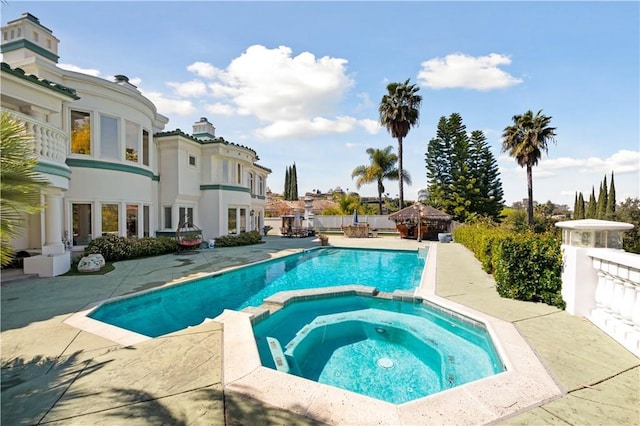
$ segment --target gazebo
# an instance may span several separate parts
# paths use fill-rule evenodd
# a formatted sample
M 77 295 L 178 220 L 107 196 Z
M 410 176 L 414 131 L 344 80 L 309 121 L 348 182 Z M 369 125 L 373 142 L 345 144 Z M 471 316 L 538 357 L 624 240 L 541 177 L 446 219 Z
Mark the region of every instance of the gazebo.
M 438 233 L 445 233 L 450 231 L 452 216 L 433 207 L 420 203 L 416 203 L 390 215 L 388 217 L 396 223 L 396 228 L 400 234 L 401 238 L 417 239 L 420 233 L 420 239 L 438 240 Z

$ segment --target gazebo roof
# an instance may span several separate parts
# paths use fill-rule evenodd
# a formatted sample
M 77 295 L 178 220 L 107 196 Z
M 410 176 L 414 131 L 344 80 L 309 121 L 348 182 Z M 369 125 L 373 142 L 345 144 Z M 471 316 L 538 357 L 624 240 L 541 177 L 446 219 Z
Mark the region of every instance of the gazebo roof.
M 393 213 L 388 216 L 390 220 L 399 221 L 409 220 L 411 219 L 417 221 L 419 215 L 423 218 L 434 220 L 448 221 L 452 220 L 452 216 L 428 205 L 422 204 L 420 209 L 420 205 L 416 203 L 397 212 Z

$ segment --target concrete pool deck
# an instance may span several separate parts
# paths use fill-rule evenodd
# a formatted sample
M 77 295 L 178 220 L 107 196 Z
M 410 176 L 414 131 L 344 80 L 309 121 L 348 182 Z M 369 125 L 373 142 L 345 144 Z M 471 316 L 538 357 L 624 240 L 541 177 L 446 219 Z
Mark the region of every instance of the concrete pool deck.
M 263 245 L 207 250 L 116 263 L 115 270 L 104 275 L 45 278 L 21 277 L 13 281 L 8 274 L 2 273 L 1 313 L 2 365 L 1 422 L 8 425 L 33 424 L 88 425 L 93 424 L 317 424 L 314 420 L 268 406 L 239 394 L 223 390 L 222 363 L 222 326 L 215 322 L 130 346 L 123 346 L 66 325 L 63 321 L 92 302 L 155 287 L 184 276 L 223 269 L 319 245 L 312 238 L 290 239 L 269 236 Z M 497 295 L 492 277 L 483 272 L 471 253 L 458 244 L 438 244 L 437 269 L 437 295 L 512 323 L 530 344 L 557 383 L 565 392 L 562 396 L 509 418 L 494 422 L 501 424 L 640 424 L 640 360 L 586 320 L 546 305 L 503 299 Z M 426 244 L 397 238 L 353 239 L 330 236 L 331 245 L 391 248 L 415 248 Z M 455 418 L 447 424 L 458 424 Z

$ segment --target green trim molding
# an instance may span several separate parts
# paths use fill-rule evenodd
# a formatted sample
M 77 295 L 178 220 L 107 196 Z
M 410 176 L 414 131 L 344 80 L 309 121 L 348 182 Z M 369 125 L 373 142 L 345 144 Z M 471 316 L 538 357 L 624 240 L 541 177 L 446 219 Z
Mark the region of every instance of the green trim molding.
M 267 197 L 259 195 L 253 194 L 252 193 L 252 198 L 254 199 L 265 200 L 266 198 Z
M 34 52 L 46 58 L 51 60 L 58 64 L 59 56 L 47 50 L 28 40 L 21 39 L 10 42 L 1 45 L 1 49 L 2 53 L 20 49 L 25 48 Z
M 200 185 L 200 190 L 219 190 L 234 191 L 239 192 L 250 193 L 250 189 L 245 187 L 240 187 L 228 185 L 214 184 L 207 184 L 203 185 Z
M 40 173 L 59 176 L 70 180 L 72 172 L 69 168 L 62 165 L 58 165 L 47 163 L 46 164 L 42 163 L 37 163 L 34 170 Z
M 108 170 L 141 175 L 149 178 L 154 181 L 160 181 L 160 176 L 154 174 L 149 170 L 134 166 L 124 164 L 107 162 L 94 160 L 72 158 L 68 158 L 65 163 L 70 167 L 78 167 Z

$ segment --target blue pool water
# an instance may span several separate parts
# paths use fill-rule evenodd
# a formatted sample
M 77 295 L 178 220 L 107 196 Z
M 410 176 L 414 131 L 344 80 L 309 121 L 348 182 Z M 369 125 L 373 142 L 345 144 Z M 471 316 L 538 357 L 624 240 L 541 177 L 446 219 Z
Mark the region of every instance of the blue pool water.
M 463 320 L 446 312 L 421 303 L 403 302 L 364 296 L 340 296 L 312 300 L 296 301 L 255 324 L 254 330 L 262 364 L 268 367 L 396 404 L 407 402 L 504 371 L 503 365 L 484 326 L 471 320 Z
M 328 248 L 313 250 L 240 268 L 214 276 L 156 290 L 104 304 L 90 314 L 91 318 L 151 337 L 155 337 L 202 323 L 207 318 L 215 318 L 225 309 L 241 309 L 262 304 L 263 299 L 281 291 L 356 284 L 376 287 L 380 291 L 408 290 L 418 287 L 426 258 L 415 251 Z

